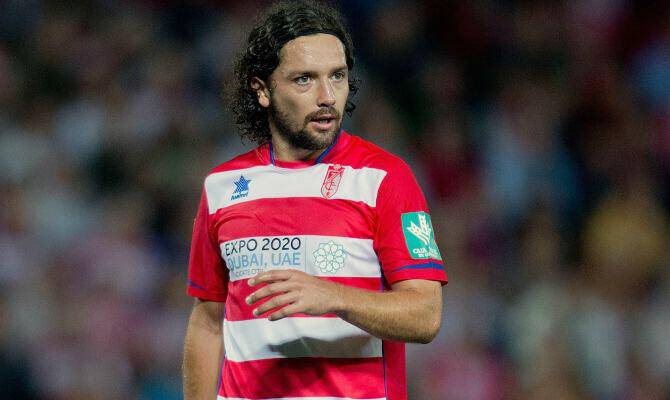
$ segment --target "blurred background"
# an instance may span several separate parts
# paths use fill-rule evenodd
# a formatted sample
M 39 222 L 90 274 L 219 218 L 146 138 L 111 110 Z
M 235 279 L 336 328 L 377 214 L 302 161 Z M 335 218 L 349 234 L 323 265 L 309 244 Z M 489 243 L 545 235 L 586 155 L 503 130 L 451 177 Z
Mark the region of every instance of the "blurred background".
M 354 116 L 345 123 L 346 129 L 403 156 L 411 164 L 429 200 L 440 248 L 448 264 L 442 332 L 430 346 L 408 346 L 408 376 L 411 400 L 578 399 L 670 399 L 670 261 L 668 213 L 670 209 L 670 5 L 620 0 L 530 1 L 342 1 L 334 3 L 347 18 L 359 54 L 355 71 L 363 82 Z M 188 246 L 202 181 L 209 169 L 254 145 L 240 140 L 220 90 L 231 78 L 232 61 L 252 18 L 267 1 L 197 1 L 188 7 L 177 1 L 77 1 L 1 0 L 0 5 L 0 394 L 3 399 L 181 399 L 180 371 L 182 343 L 192 300 L 185 295 Z

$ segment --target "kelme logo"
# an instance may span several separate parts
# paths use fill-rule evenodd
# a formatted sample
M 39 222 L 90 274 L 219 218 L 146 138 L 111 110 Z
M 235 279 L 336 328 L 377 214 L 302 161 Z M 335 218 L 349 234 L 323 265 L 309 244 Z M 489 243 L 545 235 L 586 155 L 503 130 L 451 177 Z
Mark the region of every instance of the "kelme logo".
M 413 259 L 431 259 L 442 260 L 439 250 L 435 241 L 430 215 L 424 212 L 410 212 L 401 215 L 403 232 L 408 250 Z
M 252 180 L 245 179 L 242 174 L 237 182 L 236 180 L 234 183 L 236 187 L 231 197 L 231 200 L 236 200 L 240 198 L 247 197 L 249 192 L 249 184 Z

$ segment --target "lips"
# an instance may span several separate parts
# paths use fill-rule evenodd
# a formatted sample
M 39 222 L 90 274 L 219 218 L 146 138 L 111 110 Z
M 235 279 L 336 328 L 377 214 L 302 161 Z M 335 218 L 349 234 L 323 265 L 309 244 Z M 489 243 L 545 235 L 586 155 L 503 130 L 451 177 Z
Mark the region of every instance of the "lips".
M 322 119 L 320 120 L 313 120 L 312 119 L 311 124 L 313 124 L 316 129 L 321 130 L 329 130 L 333 127 L 334 123 L 334 119 Z
M 328 130 L 332 128 L 337 117 L 333 114 L 323 114 L 311 119 L 311 123 L 315 126 L 316 129 L 321 130 Z

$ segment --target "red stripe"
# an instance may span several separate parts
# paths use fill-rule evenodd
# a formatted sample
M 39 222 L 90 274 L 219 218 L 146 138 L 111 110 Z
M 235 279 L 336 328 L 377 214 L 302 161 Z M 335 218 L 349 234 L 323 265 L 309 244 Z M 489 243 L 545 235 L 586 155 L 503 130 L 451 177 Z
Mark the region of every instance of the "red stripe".
M 238 362 L 226 360 L 222 374 L 222 383 L 218 394 L 225 397 L 255 399 L 293 397 L 341 397 L 358 399 L 385 398 L 383 362 L 381 358 L 346 359 L 302 358 L 285 358 Z
M 223 163 L 210 171 L 209 175 L 216 173 L 234 170 L 241 170 L 258 166 L 265 164 L 269 164 L 269 158 L 266 162 L 263 152 L 263 145 L 247 152 L 239 155 L 234 158 Z M 266 149 L 264 153 L 268 153 Z
M 386 394 L 387 400 L 407 400 L 406 372 L 405 355 L 405 342 L 383 340 L 383 346 Z
M 215 214 L 211 216 L 212 226 L 212 232 L 217 232 L 219 243 L 246 237 L 270 236 L 305 235 L 321 235 L 368 239 L 372 239 L 374 234 L 374 209 L 364 203 L 347 200 L 329 200 L 321 198 L 311 198 L 298 197 L 294 198 L 283 198 L 261 199 L 241 203 L 217 210 Z
M 229 283 L 229 295 L 226 304 L 226 319 L 230 321 L 236 321 L 253 319 L 258 318 L 267 318 L 272 312 L 265 313 L 257 317 L 253 315 L 252 310 L 271 298 L 265 299 L 251 306 L 245 303 L 245 298 L 265 285 L 261 285 L 252 287 L 248 285 L 248 279 L 244 279 Z M 327 280 L 350 286 L 368 290 L 376 291 L 380 291 L 380 278 L 364 278 L 322 277 L 318 278 Z M 293 317 L 312 317 L 312 316 L 301 314 L 297 314 Z M 333 314 L 326 314 L 319 317 L 337 317 Z

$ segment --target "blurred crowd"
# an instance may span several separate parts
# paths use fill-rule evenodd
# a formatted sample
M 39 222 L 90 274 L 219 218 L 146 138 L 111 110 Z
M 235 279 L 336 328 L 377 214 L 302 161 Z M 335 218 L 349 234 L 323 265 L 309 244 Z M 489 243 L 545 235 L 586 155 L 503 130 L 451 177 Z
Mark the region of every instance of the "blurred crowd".
M 670 192 L 670 5 L 618 0 L 514 1 L 378 1 L 344 0 L 334 3 L 345 16 L 357 48 L 356 73 L 363 87 L 353 100 L 358 107 L 344 128 L 404 157 L 413 168 L 429 200 L 439 246 L 448 266 L 441 334 L 430 346 L 408 345 L 408 377 L 411 400 L 584 399 L 670 399 Z M 185 295 L 189 239 L 203 178 L 211 168 L 254 145 L 240 139 L 222 92 L 232 79 L 232 62 L 252 18 L 268 2 L 255 0 L 201 1 L 189 6 L 173 1 L 78 1 L 0 0 L 0 397 L 10 399 L 181 399 L 180 367 L 183 337 L 192 300 Z

